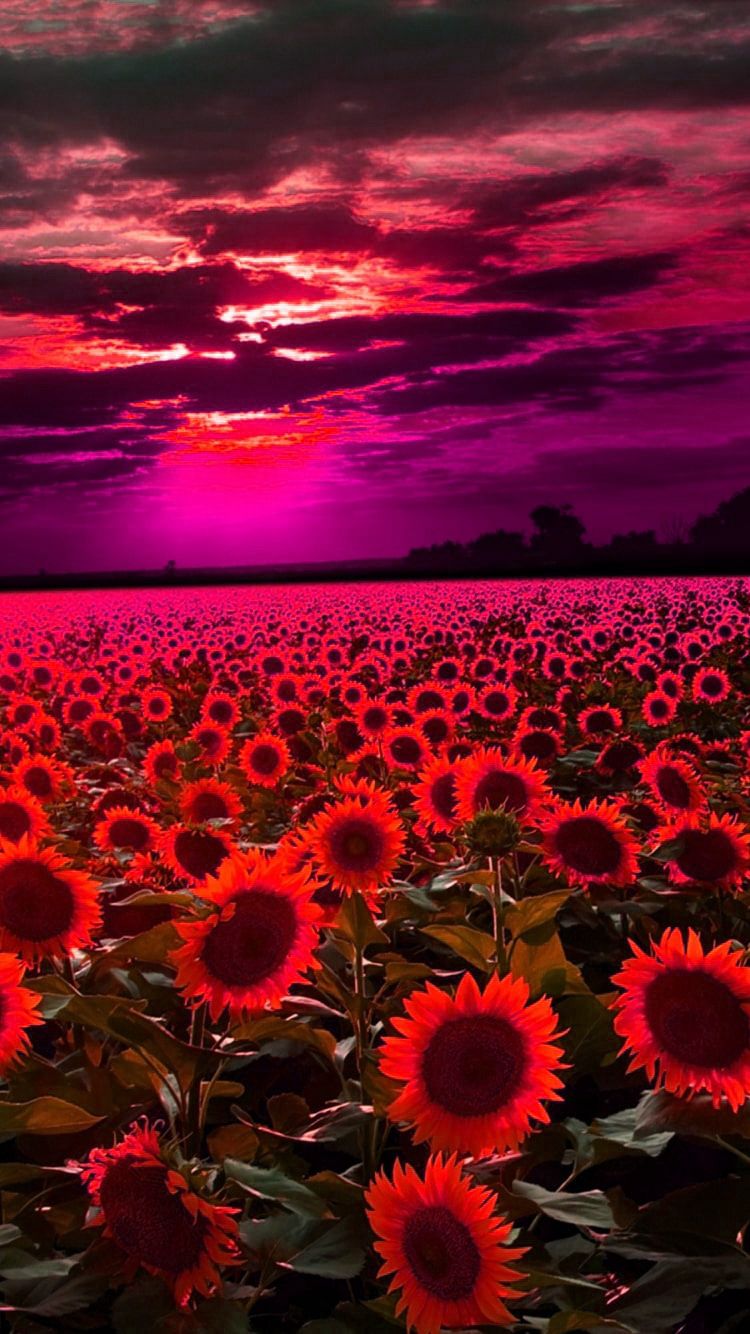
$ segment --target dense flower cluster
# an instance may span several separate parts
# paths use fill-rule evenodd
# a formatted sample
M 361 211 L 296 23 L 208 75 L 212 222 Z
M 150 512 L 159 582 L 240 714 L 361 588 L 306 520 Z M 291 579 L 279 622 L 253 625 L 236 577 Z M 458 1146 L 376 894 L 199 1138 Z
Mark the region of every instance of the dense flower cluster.
M 0 1271 L 0 1305 L 22 1329 L 87 1312 L 85 1328 L 136 1328 L 140 1308 L 169 1328 L 235 1328 L 253 1312 L 259 1328 L 385 1330 L 399 1323 L 422 1333 L 524 1322 L 523 1328 L 652 1328 L 649 1299 L 627 1289 L 646 1267 L 681 1252 L 672 1220 L 696 1210 L 688 1255 L 706 1259 L 706 1294 L 693 1281 L 674 1322 L 723 1286 L 720 1257 L 737 1256 L 749 1216 L 720 1192 L 750 1161 L 741 1146 L 750 1125 L 750 791 L 749 591 L 743 581 L 419 585 L 117 594 L 103 606 L 95 595 L 0 603 L 0 1102 L 0 1204 L 12 1251 Z M 726 1290 L 740 1286 L 727 1260 Z M 715 1216 L 705 1193 L 716 1180 Z

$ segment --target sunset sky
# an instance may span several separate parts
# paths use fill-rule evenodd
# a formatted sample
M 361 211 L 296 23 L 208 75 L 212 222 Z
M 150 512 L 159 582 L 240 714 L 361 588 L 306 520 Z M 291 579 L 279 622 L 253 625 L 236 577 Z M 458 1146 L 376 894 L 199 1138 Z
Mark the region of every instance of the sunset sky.
M 594 541 L 637 527 L 669 534 L 750 482 L 750 12 L 746 1 L 362 0 L 0 0 L 0 568 L 7 572 L 253 563 L 398 555 L 415 545 L 474 536 L 500 526 L 520 529 L 538 503 L 573 504 Z

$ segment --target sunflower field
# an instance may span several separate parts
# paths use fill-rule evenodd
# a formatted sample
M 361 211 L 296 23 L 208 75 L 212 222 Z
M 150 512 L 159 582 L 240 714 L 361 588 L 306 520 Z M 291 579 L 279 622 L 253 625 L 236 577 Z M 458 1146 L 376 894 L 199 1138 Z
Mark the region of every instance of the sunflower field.
M 510 1329 L 527 1334 L 740 1334 L 750 1328 L 750 583 L 732 578 L 380 584 L 5 595 L 0 603 L 0 1313 L 8 1331 L 113 1331 L 117 1334 L 373 1334 Z

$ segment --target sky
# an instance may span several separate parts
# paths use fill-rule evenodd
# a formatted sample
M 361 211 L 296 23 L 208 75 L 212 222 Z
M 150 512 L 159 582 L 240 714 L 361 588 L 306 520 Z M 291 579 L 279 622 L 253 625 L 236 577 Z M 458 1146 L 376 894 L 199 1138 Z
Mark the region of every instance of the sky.
M 536 504 L 573 505 L 595 543 L 637 528 L 670 538 L 750 482 L 750 12 L 745 0 L 588 0 L 34 0 L 0 0 L 0 572 L 252 564 L 397 556 L 420 544 L 467 539 L 500 527 L 523 531 Z

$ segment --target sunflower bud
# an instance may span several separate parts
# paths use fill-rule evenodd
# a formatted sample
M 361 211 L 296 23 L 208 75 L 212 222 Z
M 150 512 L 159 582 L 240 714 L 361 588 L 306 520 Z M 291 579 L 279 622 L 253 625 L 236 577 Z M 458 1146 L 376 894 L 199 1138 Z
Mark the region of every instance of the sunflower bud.
M 521 831 L 517 820 L 513 814 L 504 810 L 488 810 L 479 812 L 466 826 L 466 841 L 472 853 L 483 856 L 504 857 L 513 851 L 519 844 L 521 837 Z

